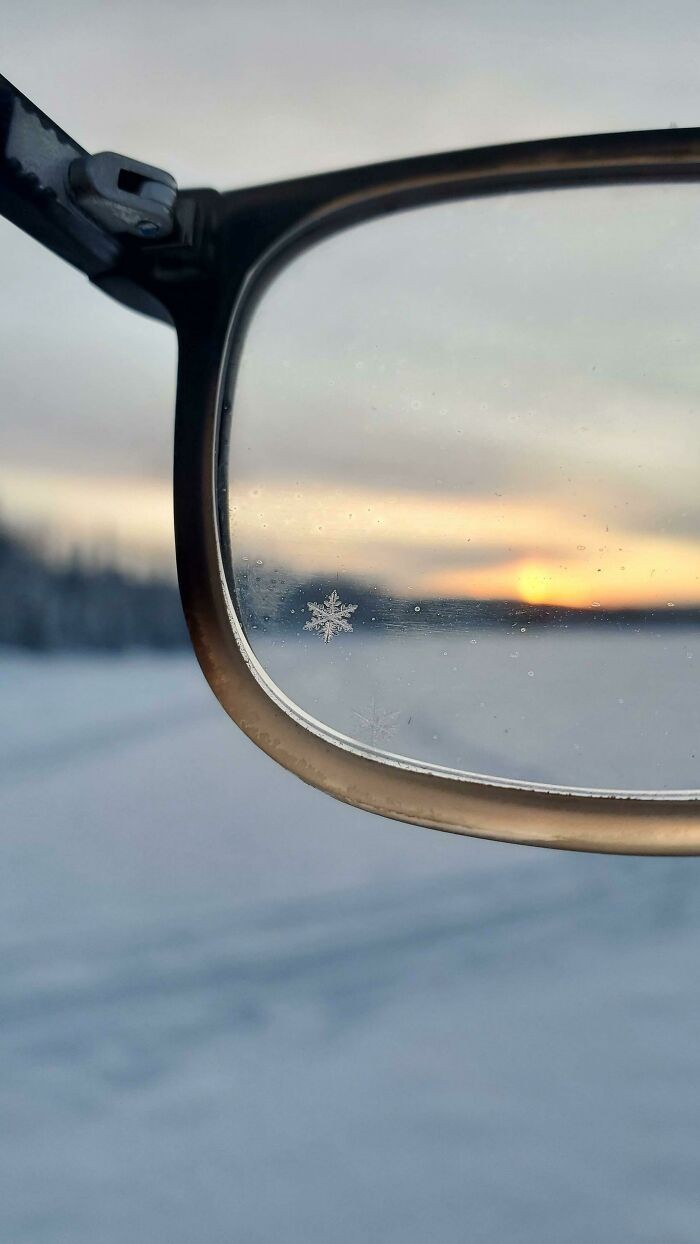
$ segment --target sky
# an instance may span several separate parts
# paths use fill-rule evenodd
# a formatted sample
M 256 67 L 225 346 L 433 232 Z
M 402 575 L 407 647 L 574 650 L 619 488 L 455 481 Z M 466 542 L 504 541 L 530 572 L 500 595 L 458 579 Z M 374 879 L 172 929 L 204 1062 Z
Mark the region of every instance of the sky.
M 488 143 L 578 133 L 697 124 L 700 120 L 700 79 L 697 58 L 700 12 L 694 3 L 590 3 L 585 6 L 493 0 L 480 3 L 273 3 L 86 3 L 7 0 L 3 10 L 3 73 L 89 150 L 117 150 L 168 169 L 182 186 L 211 185 L 220 189 L 374 160 Z M 5 222 L 0 222 L 4 296 L 0 303 L 0 383 L 4 415 L 0 429 L 0 513 L 59 548 L 75 542 L 108 555 L 171 567 L 170 469 L 176 354 L 172 331 L 113 304 L 88 282 Z
M 700 600 L 700 511 L 698 496 L 700 356 L 698 186 L 685 184 L 560 190 L 439 205 L 371 221 L 323 242 L 292 262 L 266 290 L 249 327 L 235 383 L 229 468 L 233 550 L 249 561 L 327 580 L 336 572 L 407 597 L 442 595 L 591 607 L 696 605 Z

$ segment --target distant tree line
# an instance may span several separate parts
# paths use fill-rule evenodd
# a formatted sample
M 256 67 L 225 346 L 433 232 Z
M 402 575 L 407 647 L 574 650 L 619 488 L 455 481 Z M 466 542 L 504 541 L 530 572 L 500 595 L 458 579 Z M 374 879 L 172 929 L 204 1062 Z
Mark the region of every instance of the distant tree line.
M 601 605 L 585 608 L 529 604 L 521 600 L 426 597 L 407 597 L 392 593 L 384 586 L 337 574 L 324 578 L 301 579 L 279 567 L 264 567 L 247 562 L 236 567 L 237 602 L 245 624 L 262 632 L 278 630 L 301 631 L 309 617 L 308 602 L 322 602 L 335 589 L 344 602 L 358 605 L 352 616 L 353 631 L 381 633 L 410 630 L 414 632 L 454 631 L 473 628 L 517 629 L 523 626 L 562 629 L 590 626 L 622 629 L 661 628 L 700 625 L 700 608 L 678 607 L 604 609 Z
M 173 584 L 153 577 L 141 578 L 116 569 L 93 566 L 76 555 L 63 562 L 54 562 L 0 526 L 0 644 L 34 650 L 93 649 L 116 651 L 137 647 L 176 649 L 188 643 L 177 587 Z
M 95 565 L 77 555 L 61 561 L 50 557 L 0 524 L 0 644 L 35 650 L 86 649 L 116 651 L 137 647 L 165 650 L 187 646 L 188 639 L 176 585 L 160 577 L 131 574 L 113 567 Z M 406 597 L 390 592 L 385 586 L 338 574 L 305 579 L 284 568 L 246 560 L 237 564 L 234 578 L 236 602 L 247 630 L 301 632 L 309 618 L 308 602 L 323 602 L 334 589 L 344 602 L 358 605 L 352 617 L 353 630 L 360 633 L 417 632 L 486 628 L 607 626 L 619 628 L 664 627 L 682 625 L 700 626 L 700 608 L 677 608 L 605 610 L 601 607 L 579 609 L 545 605 L 529 605 L 523 601 Z

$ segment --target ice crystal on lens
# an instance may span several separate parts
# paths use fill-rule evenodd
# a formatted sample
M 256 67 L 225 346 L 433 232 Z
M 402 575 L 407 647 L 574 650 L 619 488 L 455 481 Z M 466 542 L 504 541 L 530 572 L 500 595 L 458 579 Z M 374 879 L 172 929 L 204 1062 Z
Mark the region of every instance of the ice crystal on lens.
M 333 590 L 321 606 L 315 602 L 308 602 L 307 607 L 312 615 L 311 619 L 305 623 L 304 629 L 317 632 L 322 636 L 325 643 L 329 643 L 339 632 L 351 632 L 353 628 L 351 623 L 347 620 L 356 610 L 358 606 L 354 604 L 343 605 L 337 592 Z
M 380 707 L 373 698 L 367 712 L 361 713 L 353 710 L 353 715 L 359 723 L 359 731 L 372 746 L 380 746 L 390 741 L 396 733 L 400 711 L 388 711 Z

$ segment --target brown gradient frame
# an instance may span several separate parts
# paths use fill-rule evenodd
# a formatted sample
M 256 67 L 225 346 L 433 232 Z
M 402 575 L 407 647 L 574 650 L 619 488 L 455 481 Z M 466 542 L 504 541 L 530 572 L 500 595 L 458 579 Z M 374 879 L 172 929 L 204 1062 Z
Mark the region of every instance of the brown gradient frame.
M 0 76 L 0 214 L 85 274 L 101 289 L 128 307 L 172 324 L 178 332 L 179 358 L 174 471 L 176 548 L 181 596 L 193 645 L 204 673 L 224 709 L 258 746 L 303 780 L 348 803 L 385 816 L 451 832 L 570 849 L 648 854 L 700 854 L 700 798 L 673 796 L 616 796 L 538 791 L 427 772 L 363 755 L 322 737 L 269 694 L 253 671 L 254 659 L 235 638 L 236 618 L 222 558 L 227 549 L 226 487 L 219 465 L 226 457 L 229 412 L 222 409 L 222 379 L 240 347 L 247 322 L 266 283 L 305 246 L 346 227 L 405 208 L 457 199 L 560 187 L 700 180 L 700 129 L 675 129 L 567 138 L 430 155 L 323 174 L 221 194 L 211 189 L 179 191 L 156 240 L 130 236 L 85 212 L 71 191 L 70 169 L 88 153 L 6 79 Z M 174 188 L 173 178 L 163 172 L 161 181 Z M 110 156 L 116 169 L 126 158 Z
M 224 565 L 229 561 L 226 483 L 221 469 L 226 460 L 228 427 L 236 412 L 223 409 L 222 379 L 235 363 L 259 297 L 280 270 L 307 246 L 344 228 L 393 211 L 434 202 L 566 186 L 698 180 L 700 176 L 700 132 L 671 130 L 646 134 L 617 135 L 519 145 L 433 157 L 307 180 L 302 185 L 325 183 L 328 195 L 276 233 L 245 272 L 238 267 L 224 297 L 181 304 L 174 315 L 181 340 L 175 464 L 175 513 L 179 576 L 184 607 L 195 651 L 210 686 L 229 715 L 260 748 L 306 782 L 343 801 L 379 815 L 456 833 L 568 849 L 643 854 L 694 854 L 700 852 L 700 800 L 685 797 L 551 793 L 432 773 L 355 752 L 317 733 L 276 701 L 253 671 L 255 661 L 236 637 L 235 603 Z M 286 198 L 291 182 L 268 188 L 270 204 Z M 253 193 L 258 206 L 265 189 Z

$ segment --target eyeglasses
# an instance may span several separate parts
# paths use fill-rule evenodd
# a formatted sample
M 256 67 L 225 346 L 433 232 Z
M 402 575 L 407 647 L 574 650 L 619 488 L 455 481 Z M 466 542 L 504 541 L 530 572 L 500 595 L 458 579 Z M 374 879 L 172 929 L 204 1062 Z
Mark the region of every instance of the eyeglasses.
M 700 357 L 698 201 L 700 130 L 670 130 L 553 140 L 408 159 L 232 192 L 181 191 L 163 171 L 111 153 L 90 156 L 0 78 L 0 211 L 125 305 L 173 324 L 180 341 L 174 481 L 178 577 L 190 635 L 203 672 L 228 715 L 269 755 L 312 785 L 370 812 L 453 832 L 576 849 L 678 854 L 700 852 L 700 511 L 698 500 Z

